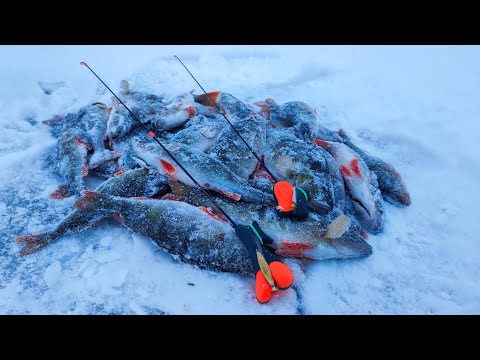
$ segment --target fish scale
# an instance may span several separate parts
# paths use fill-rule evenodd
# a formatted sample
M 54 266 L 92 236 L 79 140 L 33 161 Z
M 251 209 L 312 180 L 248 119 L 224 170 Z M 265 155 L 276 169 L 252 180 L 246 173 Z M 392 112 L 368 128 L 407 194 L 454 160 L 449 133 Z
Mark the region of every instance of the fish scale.
M 220 105 L 226 112 L 233 125 L 256 154 L 263 154 L 266 133 L 265 126 L 265 122 L 259 115 L 255 113 L 253 108 L 242 102 L 229 94 L 222 93 L 218 100 Z M 247 179 L 255 170 L 258 164 L 258 160 L 238 137 L 234 130 L 229 127 L 227 127 L 218 138 L 208 154 L 212 154 L 231 170 L 243 179 Z
M 365 162 L 369 169 L 376 174 L 379 188 L 382 196 L 387 202 L 397 206 L 409 206 L 411 202 L 410 196 L 405 184 L 400 175 L 393 166 L 378 158 L 368 154 L 363 150 L 354 145 L 344 131 L 341 130 L 339 133 L 344 143 L 358 154 Z
M 182 262 L 198 265 L 199 267 L 211 270 L 241 273 L 252 273 L 252 266 L 247 251 L 236 235 L 234 230 L 229 224 L 216 220 L 197 207 L 179 201 L 163 200 L 135 200 L 96 193 L 92 196 L 87 193 L 85 197 L 80 199 L 75 206 L 85 210 L 94 210 L 101 209 L 119 212 L 126 227 L 137 233 L 151 238 L 162 248 L 171 254 L 179 257 Z
M 173 134 L 165 133 L 164 138 L 169 141 L 180 143 L 193 147 L 208 154 L 211 148 L 215 143 L 224 129 L 224 124 L 217 117 L 211 118 L 201 114 L 191 119 L 184 128 L 182 128 L 177 132 Z
M 56 167 L 59 174 L 66 182 L 67 189 L 66 194 L 79 194 L 81 190 L 85 188 L 85 185 L 83 179 L 83 175 L 87 168 L 87 149 L 85 144 L 79 142 L 75 132 L 71 131 L 65 131 L 60 136 L 57 142 L 56 151 L 57 149 L 57 158 Z
M 199 208 L 187 204 L 186 197 L 181 202 L 168 200 L 136 200 L 87 191 L 76 204 L 79 213 L 85 210 L 97 214 L 119 212 L 118 218 L 133 231 L 152 238 L 160 246 L 181 260 L 204 268 L 223 271 L 250 272 L 252 267 L 249 245 L 238 229 L 247 227 L 237 224 L 223 211 L 223 207 L 241 221 L 251 223 L 250 228 L 262 239 L 253 225 L 259 220 L 272 238 L 264 237 L 279 255 L 315 259 L 366 257 L 372 253 L 371 247 L 363 240 L 361 228 L 338 210 L 344 207 L 345 197 L 355 209 L 355 199 L 350 195 L 357 195 L 348 181 L 350 193 L 346 195 L 340 170 L 344 177 L 369 178 L 372 186 L 376 176 L 369 174 L 360 160 L 349 158 L 342 152 L 334 154 L 341 163 L 340 168 L 328 151 L 305 142 L 314 135 L 321 140 L 338 140 L 338 134 L 318 126 L 315 112 L 303 102 L 292 102 L 282 105 L 281 121 L 290 129 L 278 128 L 274 130 L 247 105 L 227 94 L 223 94 L 220 100 L 223 111 L 236 123 L 233 128 L 250 142 L 255 152 L 268 158 L 269 167 L 285 178 L 309 191 L 309 205 L 323 215 L 311 213 L 301 222 L 284 219 L 279 221 L 274 210 L 262 205 L 273 202 L 273 197 L 249 186 L 247 181 L 252 169 L 257 171 L 252 154 L 238 151 L 242 143 L 231 136 L 232 130 L 213 135 L 196 149 L 187 145 L 205 128 L 191 128 L 189 135 L 177 136 L 178 143 L 171 139 L 190 127 L 176 122 L 177 118 L 171 119 L 173 126 L 183 127 L 174 134 L 161 134 L 167 139 L 165 148 L 158 140 L 157 134 L 140 124 L 163 150 L 151 147 L 153 143 L 144 135 L 141 141 L 135 132 L 124 133 L 118 121 L 112 134 L 117 133 L 126 140 L 123 144 L 128 144 L 137 154 L 169 177 L 170 188 L 174 189 L 175 178 L 187 184 L 201 186 L 227 196 L 220 199 L 210 198 L 210 192 L 201 193 L 217 207 L 236 229 L 221 220 L 222 216 L 205 207 Z M 86 146 L 92 147 L 94 153 L 90 159 L 91 166 L 95 157 L 103 157 L 98 128 L 82 119 L 79 133 L 64 139 L 65 149 L 72 152 L 71 173 L 78 175 L 78 168 L 84 169 Z M 151 105 L 160 103 L 159 98 L 140 95 L 125 88 L 125 101 L 132 105 L 140 104 L 139 111 L 147 111 L 147 116 L 162 113 L 157 110 L 153 111 Z M 256 273 L 256 280 L 265 276 L 273 291 L 275 272 L 261 246 L 257 244 L 257 258 L 262 271 Z M 74 137 L 81 133 L 88 134 L 93 140 L 83 142 Z M 155 129 L 174 130 L 157 124 L 151 123 Z M 81 62 L 110 90 L 85 62 Z M 189 174 L 190 168 L 201 185 Z M 72 117 L 63 124 L 73 124 Z M 173 198 L 178 195 L 174 192 L 167 195 Z M 94 121 L 95 116 L 87 116 L 88 120 Z M 272 107 L 271 117 L 277 115 Z M 210 151 L 211 157 L 202 151 Z M 261 179 L 261 171 L 255 174 Z M 119 147 L 120 142 L 112 142 Z M 79 138 L 85 140 L 88 136 Z
M 339 134 L 324 127 L 318 122 L 316 111 L 305 103 L 300 101 L 293 101 L 278 105 L 272 99 L 268 99 L 265 101 L 256 103 L 256 105 L 261 107 L 261 113 L 265 119 L 275 126 L 280 127 L 290 127 L 294 129 L 296 136 L 302 139 L 310 140 L 314 137 L 324 140 L 335 141 L 341 141 Z
M 376 176 L 374 172 L 370 171 L 367 165 L 359 155 L 345 144 L 336 142 L 330 142 L 316 139 L 315 143 L 332 154 L 344 180 L 346 189 L 351 198 L 355 216 L 366 230 L 377 234 L 382 229 L 384 218 L 383 204 Z
M 129 171 L 117 177 L 113 177 L 98 186 L 94 191 L 118 196 L 131 197 L 162 195 L 169 191 L 166 178 L 151 169 L 142 168 Z M 35 235 L 28 235 L 17 238 L 17 241 L 24 243 L 25 247 L 21 253 L 22 255 L 36 251 L 62 236 L 71 232 L 82 232 L 94 225 L 104 218 L 112 215 L 112 212 L 103 210 L 93 211 L 86 211 L 74 209 L 52 230 L 46 233 Z
M 256 204 L 236 203 L 228 199 L 217 199 L 219 204 L 228 212 L 244 223 L 251 223 L 255 221 L 262 224 L 262 228 L 275 241 L 271 245 L 279 255 L 316 260 L 363 257 L 372 254 L 372 248 L 364 239 L 360 228 L 354 223 L 350 224 L 347 231 L 332 239 L 324 237 L 327 232 L 327 228 L 331 228 L 331 234 L 338 230 L 338 221 L 334 222 L 342 213 L 338 211 L 334 211 L 322 216 L 312 213 L 305 219 L 300 222 L 292 219 L 286 219 L 278 220 L 274 209 Z M 209 200 L 192 188 L 179 183 L 175 183 L 171 185 L 173 193 L 177 195 L 179 200 L 195 206 L 209 206 Z
M 200 151 L 182 144 L 170 142 L 164 142 L 164 146 L 192 173 L 194 178 L 200 183 L 203 188 L 209 189 L 224 195 L 236 198 L 243 201 L 270 204 L 272 204 L 274 200 L 272 196 L 261 191 L 253 188 L 244 180 L 240 178 L 219 161 Z M 186 175 L 164 151 L 148 139 L 138 137 L 132 140 L 133 148 L 137 155 L 149 164 L 165 175 L 174 177 L 180 181 L 191 186 L 195 185 Z

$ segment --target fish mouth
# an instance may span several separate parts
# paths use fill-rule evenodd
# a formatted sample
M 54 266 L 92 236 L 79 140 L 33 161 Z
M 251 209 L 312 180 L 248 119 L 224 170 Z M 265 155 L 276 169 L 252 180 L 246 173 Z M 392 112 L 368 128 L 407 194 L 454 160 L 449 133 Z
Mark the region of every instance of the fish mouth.
M 401 204 L 405 206 L 409 206 L 411 205 L 411 201 L 410 194 L 407 192 L 406 192 L 402 194 L 400 200 L 401 200 Z
M 372 246 L 365 241 L 359 230 L 354 234 L 349 234 L 348 236 L 333 240 L 340 253 L 342 254 L 342 258 L 357 258 L 370 256 L 373 252 Z
M 353 197 L 352 198 L 353 206 L 363 227 L 368 231 L 375 234 L 380 232 L 383 226 L 383 220 L 382 211 L 378 209 L 380 209 L 380 205 L 375 204 L 374 210 L 369 210 L 367 206 L 359 200 Z
M 359 200 L 356 198 L 352 196 L 352 200 L 356 206 L 357 207 L 358 207 L 361 212 L 365 212 L 366 214 L 365 218 L 366 217 L 370 217 L 371 216 L 369 211 L 367 207 Z
M 366 241 L 365 233 L 363 231 L 361 227 L 353 222 L 351 222 L 349 229 L 343 235 L 338 238 L 334 239 L 329 239 L 331 242 L 331 246 L 336 249 L 338 253 L 340 258 L 357 258 L 370 256 L 373 252 L 372 246 Z
M 405 207 L 411 205 L 411 200 L 410 196 L 408 192 L 403 192 L 405 193 L 397 194 L 382 194 L 382 195 L 386 201 L 392 204 L 400 207 L 405 206 Z

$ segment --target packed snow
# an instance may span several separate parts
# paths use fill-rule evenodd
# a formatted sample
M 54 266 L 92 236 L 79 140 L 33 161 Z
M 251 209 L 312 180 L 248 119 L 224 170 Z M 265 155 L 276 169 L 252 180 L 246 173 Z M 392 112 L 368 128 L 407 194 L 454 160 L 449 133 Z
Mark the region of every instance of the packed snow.
M 0 314 L 480 314 L 480 243 L 477 231 L 480 173 L 480 153 L 478 143 L 480 128 L 480 47 L 476 46 L 0 46 L 0 53 L 0 245 Z M 132 88 L 173 97 L 191 90 L 201 91 L 179 63 L 172 57 L 178 54 L 207 91 L 223 90 L 249 103 L 271 97 L 278 103 L 301 99 L 316 109 L 321 124 L 333 130 L 344 129 L 357 145 L 395 166 L 406 182 L 412 201 L 411 207 L 399 208 L 385 202 L 385 224 L 382 233 L 368 236 L 374 252 L 370 257 L 354 260 L 332 260 L 301 264 L 293 259 L 287 261 L 294 271 L 295 285 L 263 306 L 255 300 L 254 277 L 208 271 L 179 262 L 147 238 L 131 232 L 112 219 L 107 219 L 81 234 L 66 235 L 38 252 L 24 257 L 18 255 L 22 245 L 15 242 L 15 236 L 51 230 L 72 208 L 74 198 L 53 201 L 47 196 L 63 182 L 55 173 L 51 158 L 56 141 L 42 121 L 95 101 L 110 103 L 110 94 L 79 61 L 85 61 L 117 92 L 122 79 L 128 80 Z M 101 180 L 89 177 L 88 186 L 93 189 Z

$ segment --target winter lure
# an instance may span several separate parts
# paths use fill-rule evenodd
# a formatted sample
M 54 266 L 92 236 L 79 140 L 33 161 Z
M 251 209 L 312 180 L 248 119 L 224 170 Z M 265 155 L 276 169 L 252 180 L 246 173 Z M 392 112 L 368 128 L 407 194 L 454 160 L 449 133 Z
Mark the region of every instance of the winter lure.
M 218 105 L 212 98 L 209 93 L 205 90 L 177 55 L 173 56 L 178 60 L 202 90 L 207 98 L 203 98 L 197 97 L 198 100 L 204 102 L 208 105 L 213 105 L 219 112 L 233 129 L 236 134 L 243 142 L 272 179 L 274 180 L 275 184 L 273 190 L 274 196 L 277 202 L 277 214 L 282 218 L 295 218 L 299 220 L 302 220 L 308 217 L 309 211 L 307 206 L 308 196 L 307 192 L 302 188 L 293 186 L 293 185 L 285 181 L 279 181 L 265 165 L 264 163 L 229 120 L 225 114 Z
M 273 294 L 277 297 L 279 289 L 284 290 L 289 288 L 293 282 L 293 274 L 290 268 L 280 260 L 273 250 L 264 245 L 274 242 L 260 228 L 255 220 L 248 226 L 235 223 L 232 219 L 198 183 L 192 176 L 164 145 L 160 142 L 153 131 L 149 129 L 124 103 L 89 66 L 86 62 L 79 63 L 89 69 L 95 76 L 112 94 L 126 109 L 130 114 L 148 134 L 178 165 L 197 187 L 208 199 L 225 217 L 230 222 L 236 233 L 247 249 L 255 272 L 256 280 L 256 295 L 257 299 L 260 303 L 264 303 L 268 302 Z

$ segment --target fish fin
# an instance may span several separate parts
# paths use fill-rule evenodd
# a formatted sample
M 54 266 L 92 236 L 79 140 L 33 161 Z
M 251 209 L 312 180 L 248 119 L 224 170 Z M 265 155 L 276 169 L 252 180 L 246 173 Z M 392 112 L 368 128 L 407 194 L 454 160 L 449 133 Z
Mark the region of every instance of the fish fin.
M 218 101 L 217 101 L 220 96 L 221 92 L 217 91 L 213 92 L 210 92 L 206 94 L 197 95 L 193 95 L 194 97 L 194 101 L 205 106 L 215 107 L 215 105 L 218 105 Z M 213 104 L 212 102 L 213 99 Z
M 75 142 L 78 146 L 82 146 L 86 148 L 87 150 L 91 150 L 94 148 L 91 145 L 82 139 L 81 138 L 77 138 L 76 137 Z
M 20 251 L 20 255 L 23 256 L 30 254 L 46 246 L 52 239 L 52 233 L 46 232 L 48 233 L 43 233 L 31 235 L 19 236 L 16 237 L 16 241 L 25 245 L 23 249 Z
M 179 199 L 184 199 L 190 192 L 195 191 L 190 187 L 184 184 L 176 179 L 172 177 L 168 177 L 168 184 L 170 187 L 173 195 Z
M 147 197 L 132 197 L 129 199 L 138 200 L 156 200 L 158 199 Z
M 349 229 L 351 222 L 350 218 L 343 214 L 341 214 L 332 221 L 327 227 L 325 234 L 321 237 L 333 239 L 340 237 Z
M 263 101 L 260 101 L 254 102 L 254 105 L 261 106 L 265 106 L 276 105 L 276 102 L 271 98 L 267 98 Z
M 219 189 L 218 188 L 214 190 L 218 191 L 217 192 L 233 200 L 238 201 L 241 199 L 241 195 L 237 193 L 228 191 L 227 190 Z
M 263 169 L 259 169 L 255 171 L 248 177 L 251 179 L 265 179 L 271 181 L 272 183 L 276 183 L 275 182 L 271 176 L 264 170 Z
M 122 169 L 119 170 L 112 175 L 115 177 L 119 176 L 121 175 L 128 171 L 128 170 L 122 168 Z
M 269 105 L 276 105 L 276 103 L 272 98 L 268 98 L 264 101 Z
M 354 158 L 356 159 L 352 159 L 350 163 L 350 168 L 354 174 L 361 178 L 362 178 L 362 173 L 361 173 L 358 161 L 358 159 Z
M 93 210 L 101 208 L 104 205 L 105 201 L 110 199 L 109 195 L 93 191 L 87 190 L 82 190 L 82 197 L 77 200 L 74 205 L 75 209 L 88 210 Z
M 161 197 L 161 200 L 181 201 L 183 199 L 180 196 L 172 193 L 168 193 Z
M 115 112 L 119 112 L 119 104 L 118 99 L 114 96 L 112 96 L 112 106 L 115 111 Z
M 116 159 L 122 156 L 122 153 L 118 151 L 114 151 L 106 150 L 106 149 L 100 153 L 96 156 L 95 157 L 95 153 L 90 160 L 89 165 L 89 169 L 93 169 L 97 167 L 103 163 L 109 161 Z
M 61 116 L 57 114 L 55 115 L 53 115 L 51 119 L 45 120 L 41 122 L 45 125 L 52 126 L 57 126 L 63 124 L 64 117 Z
M 137 164 L 146 169 L 150 169 L 150 167 L 142 160 L 136 157 L 132 156 L 132 158 Z
M 227 222 L 226 218 L 224 216 L 213 211 L 211 208 L 203 206 L 199 206 L 199 209 L 206 213 L 208 215 L 215 219 L 223 222 Z
M 265 101 L 257 101 L 253 103 L 255 105 L 261 107 L 267 107 L 270 105 Z
M 275 250 L 275 253 L 280 256 L 298 258 L 302 258 L 309 257 L 303 252 L 314 249 L 316 245 L 311 243 L 305 242 L 291 242 L 281 241 L 279 248 Z
M 60 185 L 57 190 L 53 191 L 49 196 L 50 199 L 56 199 L 54 200 L 64 199 L 73 195 L 69 190 L 68 185 Z
M 267 120 L 270 119 L 271 112 L 270 111 L 270 105 L 275 104 L 275 102 L 271 99 L 267 99 L 264 101 L 260 101 L 254 102 L 254 105 L 261 107 L 260 111 L 260 115 Z M 273 127 L 275 128 L 277 126 L 273 124 L 275 123 L 270 122 L 269 124 Z M 268 101 L 270 100 L 271 102 Z
M 350 176 L 352 175 L 350 169 L 344 165 L 342 163 L 339 168 L 341 173 L 344 177 Z
M 315 144 L 324 148 L 328 148 L 330 146 L 329 143 L 323 140 L 317 138 L 313 138 L 313 141 Z
M 120 213 L 116 212 L 118 213 L 114 213 L 113 216 L 114 219 L 119 222 L 124 223 L 124 220 Z

